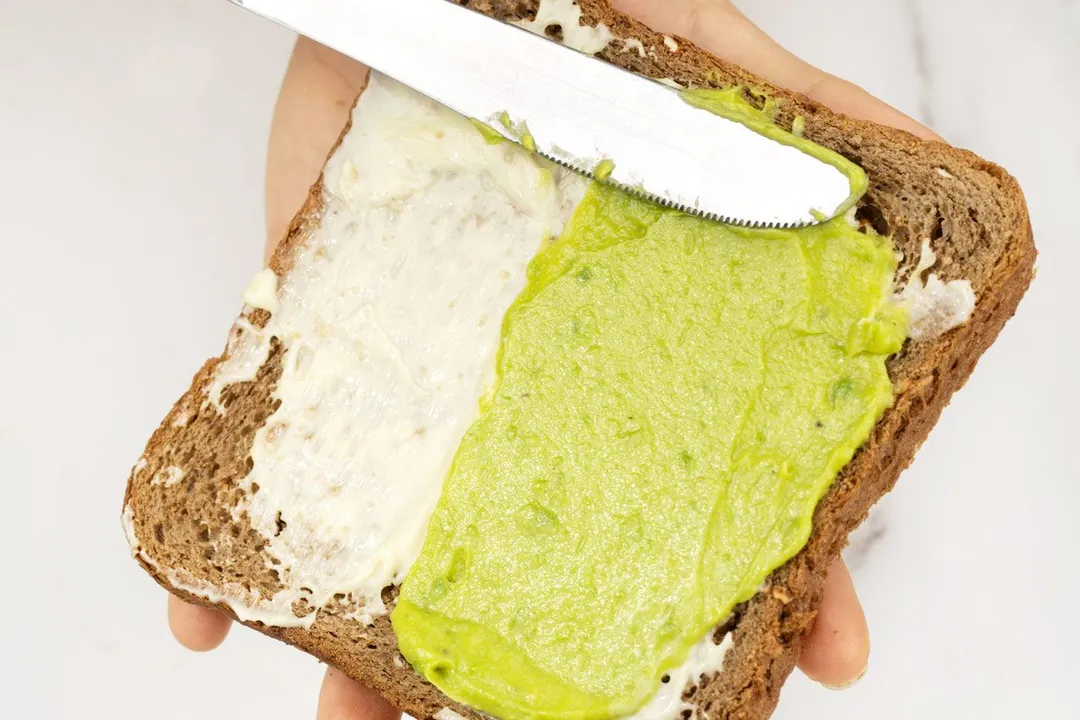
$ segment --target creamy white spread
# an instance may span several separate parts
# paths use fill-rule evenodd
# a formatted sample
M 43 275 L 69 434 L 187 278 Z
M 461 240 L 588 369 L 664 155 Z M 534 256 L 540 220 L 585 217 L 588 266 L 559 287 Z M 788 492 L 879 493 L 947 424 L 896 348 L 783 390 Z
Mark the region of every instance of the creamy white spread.
M 663 35 L 663 41 L 668 50 L 673 53 L 677 52 L 679 49 L 679 45 L 676 40 L 672 37 L 668 35 Z
M 463 716 L 448 707 L 444 707 L 434 714 L 435 720 L 464 720 Z
M 271 268 L 266 268 L 256 274 L 243 293 L 244 302 L 254 308 L 263 310 L 273 313 L 277 312 L 279 306 L 277 292 L 277 276 Z
M 133 508 L 126 503 L 121 518 L 121 522 L 132 556 L 137 557 L 141 551 L 141 547 L 135 531 L 134 522 L 134 513 Z
M 575 0 L 541 0 L 534 20 L 514 20 L 513 24 L 539 35 L 545 35 L 549 28 L 560 27 L 562 37 L 562 44 L 591 55 L 602 52 L 612 40 L 613 36 L 609 29 L 602 23 L 594 27 L 580 24 L 582 11 Z
M 179 467 L 173 466 L 169 466 L 155 474 L 151 479 L 151 484 L 154 485 L 160 484 L 166 487 L 170 487 L 180 482 L 185 477 L 185 471 Z
M 906 307 L 909 319 L 909 336 L 916 341 L 936 337 L 949 330 L 964 324 L 970 318 L 976 303 L 976 297 L 969 280 L 961 279 L 944 282 L 934 273 L 929 273 L 923 282 L 922 275 L 936 264 L 937 256 L 931 248 L 929 240 L 924 238 L 918 263 L 910 275 L 906 286 L 894 299 Z
M 622 52 L 628 52 L 632 50 L 636 51 L 641 58 L 646 57 L 646 51 L 644 45 L 639 39 L 633 38 L 620 38 L 623 44 Z
M 848 226 L 854 229 L 859 229 L 860 224 L 857 218 L 858 207 L 854 206 L 844 214 L 844 219 Z
M 148 465 L 148 460 L 144 457 L 140 457 L 132 469 L 132 477 L 137 477 Z
M 685 710 L 694 710 L 695 706 L 681 699 L 686 690 L 697 685 L 703 677 L 711 676 L 721 671 L 726 654 L 734 642 L 732 633 L 727 633 L 719 644 L 714 643 L 711 631 L 707 636 L 691 648 L 686 661 L 679 667 L 667 674 L 667 682 L 663 682 L 648 703 L 633 715 L 628 716 L 629 720 L 670 720 L 679 716 Z
M 469 121 L 374 73 L 353 117 L 353 127 L 325 168 L 327 207 L 319 229 L 294 258 L 293 267 L 278 283 L 264 270 L 244 294 L 248 305 L 274 311 L 262 330 L 241 319 L 229 355 L 207 392 L 217 408 L 225 385 L 252 379 L 268 357 L 272 337 L 283 343 L 282 372 L 272 396 L 281 403 L 256 434 L 251 452 L 254 465 L 242 486 L 254 492 L 233 511 L 264 535 L 284 588 L 271 599 L 241 598 L 240 618 L 281 626 L 311 624 L 314 612 L 298 618 L 291 610 L 298 599 L 320 608 L 340 593 L 360 607 L 359 620 L 385 612 L 380 591 L 402 581 L 418 553 L 453 455 L 492 378 L 503 314 L 525 285 L 525 267 L 546 239 L 557 235 L 584 190 L 584 179 L 538 160 L 513 143 L 489 145 Z

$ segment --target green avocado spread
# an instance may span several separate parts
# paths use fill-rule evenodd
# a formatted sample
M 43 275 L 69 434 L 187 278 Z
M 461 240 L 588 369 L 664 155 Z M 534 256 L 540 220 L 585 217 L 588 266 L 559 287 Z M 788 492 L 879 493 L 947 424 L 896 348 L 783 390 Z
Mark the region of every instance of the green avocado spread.
M 906 338 L 906 317 L 889 299 L 896 260 L 888 239 L 851 228 L 842 218 L 801 230 L 751 230 L 724 226 L 652 204 L 594 182 L 563 231 L 530 265 L 527 286 L 505 316 L 495 383 L 459 447 L 421 552 L 401 589 L 391 620 L 405 659 L 448 696 L 504 720 L 606 718 L 634 713 L 655 693 L 664 674 L 684 662 L 691 647 L 761 587 L 768 574 L 799 551 L 809 537 L 813 508 L 893 399 L 885 362 Z M 694 104 L 780 134 L 770 117 L 730 92 L 693 92 Z M 781 140 L 822 154 L 852 177 L 856 201 L 867 183 L 858 167 L 788 133 Z

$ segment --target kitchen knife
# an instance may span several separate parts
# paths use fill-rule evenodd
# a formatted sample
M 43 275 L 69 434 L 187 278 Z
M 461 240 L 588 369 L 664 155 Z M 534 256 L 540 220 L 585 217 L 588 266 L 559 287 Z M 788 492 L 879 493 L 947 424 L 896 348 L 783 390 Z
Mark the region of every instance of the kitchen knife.
M 741 124 L 688 105 L 673 88 L 445 0 L 231 0 L 240 5 L 356 59 L 460 113 L 489 125 L 494 131 L 572 169 L 672 208 L 728 223 L 759 227 L 797 227 L 834 216 L 853 193 L 851 182 L 840 170 L 794 147 L 771 140 Z

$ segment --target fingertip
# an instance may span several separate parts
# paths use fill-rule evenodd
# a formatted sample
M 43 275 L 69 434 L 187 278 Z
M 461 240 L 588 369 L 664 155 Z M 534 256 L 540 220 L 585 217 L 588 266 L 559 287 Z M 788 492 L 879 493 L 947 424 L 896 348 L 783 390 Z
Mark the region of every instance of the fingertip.
M 775 85 L 793 90 L 818 102 L 843 115 L 901 129 L 923 139 L 942 140 L 940 136 L 914 119 L 875 97 L 856 85 L 825 72 L 800 58 L 775 41 L 730 2 L 701 3 L 691 0 L 665 5 L 644 0 L 617 0 L 617 6 L 659 31 L 683 35 L 704 49 L 752 72 Z
M 231 619 L 215 610 L 190 604 L 173 595 L 168 596 L 168 620 L 170 629 L 177 641 L 187 649 L 197 652 L 204 652 L 215 649 L 224 641 L 231 625 Z
M 801 93 L 843 115 L 901 129 L 923 139 L 943 141 L 941 136 L 909 116 L 875 97 L 855 84 L 832 75 L 825 74 L 805 87 L 797 88 Z
M 826 581 L 823 599 L 813 628 L 806 640 L 798 663 L 801 670 L 810 678 L 832 689 L 843 689 L 857 683 L 867 671 L 870 649 L 870 640 L 866 620 L 850 575 L 843 561 L 838 560 L 830 569 Z
M 317 720 L 400 720 L 401 714 L 389 702 L 373 691 L 361 685 L 333 667 L 328 667 L 321 688 L 317 712 Z

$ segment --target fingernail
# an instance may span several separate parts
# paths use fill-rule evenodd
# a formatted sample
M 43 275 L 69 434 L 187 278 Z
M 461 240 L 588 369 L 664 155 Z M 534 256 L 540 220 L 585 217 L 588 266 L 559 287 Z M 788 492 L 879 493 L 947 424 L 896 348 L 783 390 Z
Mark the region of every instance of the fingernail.
M 860 682 L 866 674 L 868 669 L 868 664 L 862 670 L 854 679 L 842 684 L 831 684 L 822 682 L 821 685 L 830 690 L 836 691 L 840 691 L 848 689 Z

